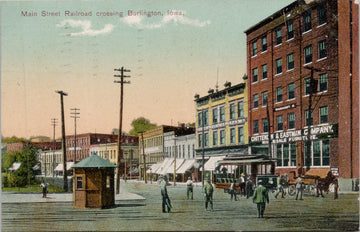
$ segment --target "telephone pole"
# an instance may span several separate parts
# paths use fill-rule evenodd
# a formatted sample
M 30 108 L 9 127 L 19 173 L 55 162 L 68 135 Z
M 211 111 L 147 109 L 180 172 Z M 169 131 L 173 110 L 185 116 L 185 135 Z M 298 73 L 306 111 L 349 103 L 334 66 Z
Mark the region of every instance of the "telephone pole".
M 65 133 L 65 126 L 64 111 L 63 96 L 67 96 L 67 93 L 66 93 L 62 91 L 56 91 L 56 93 L 60 94 L 61 106 L 61 111 L 62 129 L 62 141 L 63 159 L 63 178 L 64 182 L 63 187 L 66 193 L 68 190 L 67 176 L 66 161 L 66 152 Z
M 51 120 L 51 124 L 53 127 L 53 138 L 54 146 L 53 150 L 54 148 L 52 163 L 53 163 L 52 165 L 53 167 L 52 170 L 53 168 L 52 172 L 54 178 L 55 161 L 55 153 L 56 147 L 55 132 L 55 128 L 58 122 L 56 121 L 59 119 L 53 118 Z
M 74 154 L 74 162 L 76 165 L 77 161 L 77 148 L 76 131 L 76 124 L 77 118 L 81 118 L 77 115 L 81 114 L 78 112 L 77 111 L 81 109 L 75 108 L 71 108 L 70 110 L 73 112 L 69 113 L 72 115 L 71 118 L 74 118 L 74 125 L 75 123 L 74 130 L 75 130 L 74 137 L 74 143 L 75 147 Z
M 146 161 L 145 157 L 146 158 L 144 149 L 144 145 L 143 132 L 137 132 L 141 134 L 141 138 L 142 148 L 143 158 L 144 178 L 145 183 L 147 183 L 146 174 Z
M 114 75 L 114 77 L 120 77 L 120 81 L 114 81 L 114 83 L 120 83 L 120 116 L 119 123 L 118 142 L 118 147 L 117 166 L 116 193 L 117 194 L 119 194 L 120 186 L 120 170 L 122 154 L 121 146 L 122 128 L 122 124 L 123 104 L 123 84 L 130 84 L 130 81 L 124 81 L 124 78 L 128 78 L 131 76 L 126 76 L 125 77 L 124 72 L 130 72 L 130 70 L 123 69 L 125 68 L 123 67 L 119 68 L 121 69 L 114 69 L 114 71 L 119 71 L 121 75 Z

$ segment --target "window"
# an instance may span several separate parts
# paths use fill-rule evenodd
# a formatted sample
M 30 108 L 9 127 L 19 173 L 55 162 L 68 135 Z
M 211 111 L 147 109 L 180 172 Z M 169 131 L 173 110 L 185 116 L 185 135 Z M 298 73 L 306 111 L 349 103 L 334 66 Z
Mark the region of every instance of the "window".
M 238 102 L 238 118 L 243 118 L 244 116 L 244 104 L 241 100 L 241 102 Z
M 280 27 L 276 29 L 275 34 L 275 45 L 278 45 L 282 43 L 282 34 L 281 27 Z
M 235 118 L 235 104 L 233 103 L 231 104 L 230 105 L 230 120 L 234 120 Z
M 305 95 L 309 95 L 311 90 L 310 82 L 310 78 L 306 78 L 308 79 L 305 79 Z
M 280 58 L 281 59 L 277 59 L 276 62 L 276 74 L 281 74 L 282 72 L 282 59 Z
M 263 107 L 267 106 L 268 101 L 267 92 L 263 92 L 262 95 L 262 105 Z
M 213 109 L 212 113 L 213 111 L 213 124 L 216 124 L 218 121 L 218 109 L 216 108 L 217 109 Z
M 198 115 L 199 126 L 202 127 L 203 125 L 203 113 L 201 112 L 199 112 Z
M 276 101 L 277 103 L 282 102 L 282 87 L 277 87 L 276 90 Z
M 318 25 L 320 25 L 325 24 L 327 19 L 326 14 L 326 3 L 321 3 L 323 4 L 318 5 L 317 9 L 318 17 Z
M 204 110 L 204 118 L 205 116 L 204 120 L 205 126 L 209 125 L 209 113 L 207 109 L 205 112 Z
M 265 52 L 267 49 L 267 38 L 265 35 L 263 38 L 262 36 L 261 43 L 261 52 Z
M 265 64 L 266 65 L 262 65 L 262 78 L 263 80 L 267 79 L 267 65 Z
M 76 183 L 77 189 L 83 189 L 83 177 L 81 176 L 77 176 L 76 179 Z
M 312 150 L 310 150 L 310 155 L 306 156 L 305 157 L 305 161 L 306 165 L 311 166 L 329 166 L 330 164 L 330 158 L 329 160 L 330 152 L 330 144 L 329 140 L 316 140 L 318 141 L 313 141 L 311 142 L 312 146 Z M 310 143 L 306 143 L 305 146 L 305 151 L 306 155 L 308 154 L 308 144 Z
M 253 134 L 258 134 L 259 132 L 259 127 L 258 120 L 254 120 L 253 123 Z
M 208 147 L 209 145 L 209 134 L 207 133 L 205 133 L 205 147 Z M 179 147 L 180 149 L 180 146 Z M 180 152 L 181 152 L 181 151 L 180 150 Z
M 326 107 L 320 107 L 320 124 L 327 123 L 328 123 L 328 106 L 324 106 Z
M 312 61 L 312 46 L 309 46 L 304 48 L 305 58 L 305 64 L 311 63 Z
M 291 20 L 292 21 L 288 21 L 287 26 L 287 40 L 289 40 L 293 38 L 294 38 L 294 30 L 293 21 Z
M 322 92 L 323 92 L 328 90 L 328 81 L 327 74 L 321 74 L 319 77 L 319 91 Z
M 277 165 L 278 167 L 282 167 L 283 166 L 282 161 L 282 144 L 277 144 L 276 147 L 277 161 Z
M 225 130 L 221 130 L 220 133 L 220 144 L 223 145 L 225 144 Z
M 231 128 L 230 131 L 230 143 L 233 144 L 235 143 L 236 139 L 236 132 L 235 128 Z
M 288 129 L 295 129 L 295 113 L 289 113 L 288 116 Z
M 294 69 L 294 57 L 293 53 L 288 55 L 287 56 L 287 70 L 291 70 Z
M 258 80 L 258 69 L 256 68 L 252 70 L 253 79 L 253 83 L 257 82 Z
M 324 40 L 319 42 L 318 43 L 318 59 L 326 58 L 327 54 L 326 49 L 326 41 Z
M 310 114 L 309 115 L 309 110 L 307 110 L 306 109 L 305 114 L 306 125 L 312 125 L 313 123 L 313 114 L 312 110 Z
M 239 144 L 243 144 L 245 143 L 244 138 L 244 129 L 243 127 L 239 127 L 238 130 L 238 142 Z
M 295 98 L 295 85 L 296 84 L 292 83 L 288 85 L 288 100 L 296 99 Z
M 277 117 L 277 131 L 279 131 L 283 130 L 283 117 L 284 116 L 280 115 L 278 116 Z
M 255 56 L 257 53 L 257 42 L 253 42 L 252 45 L 252 56 Z
M 201 134 L 198 135 L 198 139 L 199 145 L 198 143 L 199 147 L 203 147 L 203 135 Z
M 219 132 L 215 131 L 213 133 L 213 146 L 217 146 L 218 144 L 218 133 Z
M 277 160 L 277 166 L 282 167 L 290 167 L 288 166 L 296 167 L 296 143 L 291 143 L 287 144 L 277 144 L 276 148 Z
M 258 100 L 258 94 L 254 94 L 256 95 L 253 95 L 253 108 L 256 109 L 258 108 L 258 102 L 259 98 Z
M 304 31 L 302 32 L 306 32 L 312 29 L 311 20 L 311 12 L 310 10 L 306 12 L 303 15 L 303 29 Z
M 268 118 L 265 118 L 261 121 L 263 121 L 263 133 L 265 133 L 269 132 L 269 122 Z
M 221 107 L 220 108 L 220 122 L 221 122 L 225 121 L 225 107 L 223 106 Z
M 290 166 L 297 166 L 297 160 L 296 147 L 296 143 L 290 143 Z
M 110 188 L 110 176 L 106 176 L 106 188 Z

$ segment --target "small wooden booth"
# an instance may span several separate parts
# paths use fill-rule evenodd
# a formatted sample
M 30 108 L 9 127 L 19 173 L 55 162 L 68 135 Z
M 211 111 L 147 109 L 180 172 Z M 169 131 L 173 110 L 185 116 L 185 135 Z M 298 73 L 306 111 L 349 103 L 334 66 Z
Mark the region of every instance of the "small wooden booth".
M 114 171 L 117 166 L 102 158 L 96 155 L 91 155 L 91 156 L 79 162 L 72 166 L 73 170 L 73 206 L 77 208 L 106 208 L 111 207 L 115 205 L 114 178 Z

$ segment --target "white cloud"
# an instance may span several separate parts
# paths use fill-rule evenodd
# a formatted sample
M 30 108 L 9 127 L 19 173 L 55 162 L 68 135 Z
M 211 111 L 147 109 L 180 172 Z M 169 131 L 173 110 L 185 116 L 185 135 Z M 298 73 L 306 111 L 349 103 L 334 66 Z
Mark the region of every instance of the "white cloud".
M 110 24 L 106 24 L 103 29 L 99 30 L 95 30 L 91 29 L 92 25 L 90 21 L 86 20 L 83 21 L 79 20 L 72 20 L 70 19 L 62 21 L 60 24 L 55 25 L 59 27 L 64 27 L 68 25 L 73 28 L 79 27 L 82 28 L 83 31 L 74 33 L 69 33 L 65 35 L 72 36 L 95 36 L 97 35 L 110 33 L 113 30 L 114 26 L 115 25 Z
M 147 24 L 143 23 L 145 17 L 141 16 L 128 16 L 121 20 L 130 26 L 133 26 L 144 29 L 156 29 L 164 26 L 172 22 L 176 25 L 180 24 L 193 26 L 198 27 L 203 27 L 211 23 L 209 20 L 204 21 L 202 22 L 196 19 L 192 19 L 188 18 L 183 15 L 165 15 L 160 22 L 151 24 Z

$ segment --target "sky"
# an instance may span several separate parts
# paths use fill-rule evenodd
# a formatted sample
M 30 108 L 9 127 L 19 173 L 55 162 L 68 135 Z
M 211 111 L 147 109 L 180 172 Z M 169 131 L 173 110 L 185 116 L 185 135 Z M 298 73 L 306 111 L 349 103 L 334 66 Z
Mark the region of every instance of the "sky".
M 76 133 L 109 133 L 119 125 L 120 85 L 114 82 L 120 73 L 113 70 L 123 67 L 130 70 L 126 79 L 131 84 L 124 84 L 123 131 L 130 132 L 132 120 L 143 116 L 158 125 L 174 125 L 195 122 L 195 94 L 205 96 L 210 88 L 215 88 L 216 84 L 222 89 L 226 81 L 236 84 L 241 83 L 246 70 L 246 36 L 244 31 L 295 0 L 148 0 L 90 1 L 4 1 L 0 2 L 1 18 L 1 135 L 7 137 L 14 136 L 28 138 L 35 136 L 53 136 L 52 118 L 59 119 L 55 130 L 56 138 L 61 137 L 61 116 L 60 95 L 55 91 L 62 90 L 68 94 L 64 99 L 65 125 L 66 135 L 74 134 L 75 125 L 70 109 L 78 107 L 80 113 L 77 120 Z

